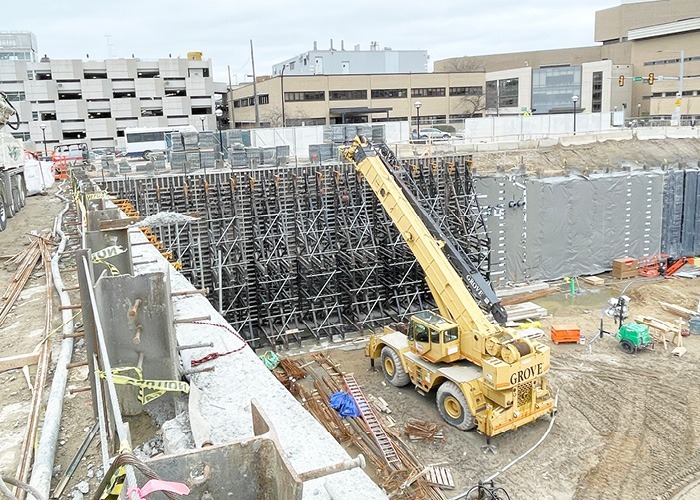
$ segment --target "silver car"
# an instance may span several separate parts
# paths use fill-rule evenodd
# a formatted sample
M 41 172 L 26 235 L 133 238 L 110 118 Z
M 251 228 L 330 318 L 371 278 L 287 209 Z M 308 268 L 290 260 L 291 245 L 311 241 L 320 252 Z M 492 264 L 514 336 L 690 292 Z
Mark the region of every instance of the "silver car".
M 451 134 L 436 128 L 425 127 L 427 128 L 421 128 L 419 134 L 419 139 L 442 140 L 447 140 L 451 138 Z

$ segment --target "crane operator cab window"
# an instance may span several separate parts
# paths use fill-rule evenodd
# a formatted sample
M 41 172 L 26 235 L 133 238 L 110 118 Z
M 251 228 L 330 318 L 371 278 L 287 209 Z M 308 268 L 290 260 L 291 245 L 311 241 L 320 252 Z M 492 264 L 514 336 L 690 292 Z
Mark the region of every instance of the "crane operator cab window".
M 449 355 L 454 348 L 445 344 L 456 343 L 459 338 L 457 325 L 430 311 L 424 311 L 414 315 L 411 319 L 408 331 L 408 341 L 415 351 L 429 359 L 439 359 L 446 355 Z

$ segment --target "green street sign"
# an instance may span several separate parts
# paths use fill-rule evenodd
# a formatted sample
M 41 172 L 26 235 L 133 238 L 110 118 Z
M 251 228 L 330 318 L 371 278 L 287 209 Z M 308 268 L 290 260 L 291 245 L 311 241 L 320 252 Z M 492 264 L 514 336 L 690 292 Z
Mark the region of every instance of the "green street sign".
M 634 77 L 633 80 L 635 82 L 640 82 L 644 80 L 643 77 Z

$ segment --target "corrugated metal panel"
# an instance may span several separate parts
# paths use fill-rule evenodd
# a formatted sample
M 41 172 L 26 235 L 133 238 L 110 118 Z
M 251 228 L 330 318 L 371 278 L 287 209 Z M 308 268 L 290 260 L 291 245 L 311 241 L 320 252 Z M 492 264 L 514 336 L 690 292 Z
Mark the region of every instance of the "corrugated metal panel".
M 691 31 L 700 30 L 700 18 L 698 18 L 685 20 L 652 26 L 629 30 L 627 40 L 636 40 L 661 36 Z

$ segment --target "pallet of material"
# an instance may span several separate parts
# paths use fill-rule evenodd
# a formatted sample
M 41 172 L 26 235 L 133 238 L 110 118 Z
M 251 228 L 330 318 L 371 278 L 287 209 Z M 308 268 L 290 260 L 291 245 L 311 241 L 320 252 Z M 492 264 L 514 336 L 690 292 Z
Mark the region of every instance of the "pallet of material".
M 527 319 L 532 320 L 546 317 L 548 314 L 548 310 L 532 302 L 526 302 L 520 304 L 509 306 L 505 306 L 509 321 L 518 321 Z
M 455 485 L 453 477 L 450 470 L 444 467 L 436 466 L 428 467 L 428 470 L 424 476 L 429 485 L 437 486 L 443 489 L 454 489 Z
M 596 276 L 585 276 L 580 278 L 581 280 L 582 281 L 588 284 L 595 286 L 602 286 L 605 284 L 605 280 Z

